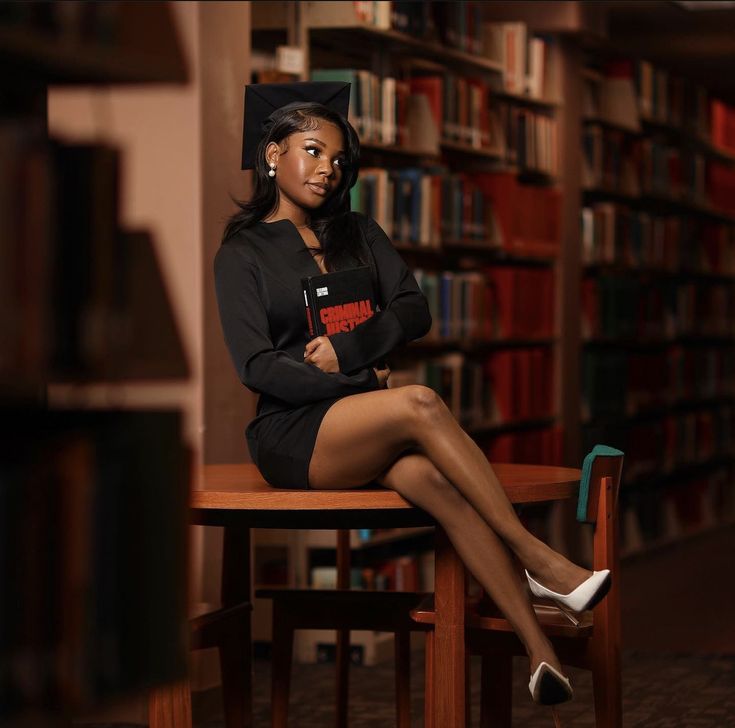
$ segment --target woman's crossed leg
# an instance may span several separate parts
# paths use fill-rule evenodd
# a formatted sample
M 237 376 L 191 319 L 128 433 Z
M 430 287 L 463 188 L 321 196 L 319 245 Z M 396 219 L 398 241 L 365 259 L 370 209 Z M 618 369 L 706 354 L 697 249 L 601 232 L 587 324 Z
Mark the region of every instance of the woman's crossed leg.
M 309 469 L 309 485 L 315 489 L 338 489 L 361 486 L 373 479 L 398 493 L 433 516 L 442 526 L 465 564 L 510 621 L 528 651 L 532 673 L 542 660 L 560 668 L 552 647 L 540 628 L 524 587 L 513 565 L 510 551 L 514 552 L 525 568 L 549 588 L 563 594 L 571 591 L 591 573 L 576 566 L 533 536 L 523 527 L 484 454 L 462 429 L 441 399 L 433 390 L 421 384 L 349 396 L 338 401 L 329 409 L 321 423 Z

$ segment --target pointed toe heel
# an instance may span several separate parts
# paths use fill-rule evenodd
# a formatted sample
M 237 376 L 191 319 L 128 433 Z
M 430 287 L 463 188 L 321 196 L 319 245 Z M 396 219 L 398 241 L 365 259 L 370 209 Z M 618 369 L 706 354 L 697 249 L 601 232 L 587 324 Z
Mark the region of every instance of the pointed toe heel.
M 572 699 L 573 693 L 570 682 L 566 677 L 546 662 L 541 662 L 531 677 L 529 683 L 529 690 L 534 702 L 541 705 L 553 706 Z
M 606 570 L 596 571 L 569 594 L 560 594 L 548 589 L 532 578 L 527 569 L 525 573 L 532 593 L 537 597 L 551 599 L 564 608 L 573 612 L 579 613 L 592 608 L 604 598 L 610 589 L 612 577 L 610 571 Z

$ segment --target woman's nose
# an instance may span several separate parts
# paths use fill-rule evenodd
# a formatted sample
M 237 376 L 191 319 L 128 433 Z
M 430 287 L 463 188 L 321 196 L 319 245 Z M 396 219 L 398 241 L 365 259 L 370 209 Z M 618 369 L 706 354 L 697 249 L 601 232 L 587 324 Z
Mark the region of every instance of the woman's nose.
M 318 174 L 324 174 L 327 176 L 333 176 L 334 172 L 333 164 L 326 159 L 321 159 L 318 168 Z

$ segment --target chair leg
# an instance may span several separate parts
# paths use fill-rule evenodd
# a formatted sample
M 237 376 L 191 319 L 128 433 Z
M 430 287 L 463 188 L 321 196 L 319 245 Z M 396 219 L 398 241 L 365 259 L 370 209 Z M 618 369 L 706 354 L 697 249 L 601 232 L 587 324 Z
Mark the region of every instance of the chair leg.
M 250 640 L 248 635 L 249 623 L 239 621 L 228 629 L 226 636 L 219 645 L 219 652 L 225 728 L 251 728 L 252 722 L 252 706 L 250 702 L 252 694 L 252 656 L 249 650 Z
M 154 728 L 191 728 L 192 724 L 190 684 L 188 678 L 177 683 L 153 689 L 149 695 L 149 727 Z
M 426 631 L 425 648 L 425 675 L 424 698 L 424 728 L 435 728 L 434 678 L 434 647 L 435 643 L 433 630 Z
M 336 724 L 337 728 L 348 728 L 349 684 L 350 646 L 350 630 L 337 630 L 336 653 L 336 679 L 337 691 Z
M 500 652 L 482 655 L 481 672 L 480 728 L 510 728 L 512 712 L 512 654 Z
M 289 701 L 292 664 L 294 630 L 288 616 L 280 602 L 275 601 L 273 610 L 273 628 L 271 666 L 272 670 L 271 679 L 271 728 L 287 728 L 288 722 Z
M 620 647 L 611 613 L 612 606 L 603 601 L 595 610 L 595 634 L 591 639 L 590 645 L 596 724 L 599 728 L 622 728 L 622 696 Z
M 396 722 L 397 728 L 411 728 L 410 705 L 410 632 L 406 630 L 396 630 L 395 635 L 395 676 L 396 698 Z

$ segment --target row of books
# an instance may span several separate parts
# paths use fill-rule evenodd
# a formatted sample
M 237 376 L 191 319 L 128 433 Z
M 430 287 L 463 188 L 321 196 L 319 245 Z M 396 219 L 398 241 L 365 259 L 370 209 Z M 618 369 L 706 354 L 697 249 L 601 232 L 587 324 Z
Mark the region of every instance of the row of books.
M 712 100 L 710 107 L 710 116 L 711 140 L 713 145 L 727 151 L 735 151 L 735 108 L 719 100 Z
M 613 202 L 598 202 L 581 208 L 582 261 L 586 264 L 614 264 L 626 268 L 642 268 L 673 272 L 705 273 L 729 276 L 735 274 L 735 230 L 733 226 L 683 215 L 653 214 Z
M 559 249 L 561 229 L 561 192 L 557 187 L 543 186 L 522 183 L 515 174 L 506 172 L 475 174 L 471 177 L 481 189 L 486 198 L 492 200 L 495 220 L 497 224 L 498 238 L 497 243 L 499 247 L 510 253 L 535 256 L 555 256 Z
M 0 418 L 0 533 L 3 539 L 0 554 L 0 692 L 3 718 L 8 719 L 27 708 L 43 708 L 58 715 L 153 685 L 178 680 L 186 674 L 187 562 L 188 456 L 182 444 L 180 413 L 172 411 L 123 412 L 63 411 L 52 412 L 4 409 Z
M 624 61 L 617 64 L 632 65 L 635 85 L 640 113 L 643 118 L 678 127 L 686 126 L 704 136 L 708 134 L 708 122 L 709 100 L 707 90 L 700 85 L 690 83 L 647 61 L 640 60 L 636 62 Z
M 544 98 L 549 83 L 548 38 L 531 33 L 524 22 L 489 22 L 485 20 L 485 3 L 471 1 L 458 3 L 422 3 L 397 1 L 393 2 L 354 2 L 357 19 L 367 25 L 386 30 L 390 29 L 409 34 L 426 41 L 433 42 L 496 62 L 502 70 L 502 87 L 510 93 L 523 94 L 536 98 Z
M 606 274 L 583 278 L 581 296 L 583 338 L 627 339 L 657 343 L 676 337 L 717 337 L 730 338 L 735 336 L 735 286 L 730 283 L 709 282 L 705 283 L 671 279 L 644 281 L 636 277 Z
M 732 524 L 735 519 L 735 496 L 732 486 L 735 469 L 731 466 L 724 465 L 682 482 L 670 483 L 657 487 L 633 489 L 622 494 L 620 506 L 621 518 L 621 552 L 625 555 L 632 554 L 660 544 L 665 544 L 719 525 Z
M 495 437 L 484 446 L 483 450 L 491 463 L 518 463 L 560 465 L 564 463 L 563 450 L 563 428 L 558 425 L 519 432 L 505 433 Z
M 118 225 L 119 185 L 119 150 L 105 145 L 68 143 L 46 139 L 32 123 L 13 121 L 0 125 L 0 180 L 4 180 L 0 198 L 0 214 L 5 228 L 0 253 L 0 337 L 4 344 L 0 360 L 0 382 L 15 385 L 49 378 L 92 377 L 99 379 L 148 378 L 186 376 L 188 370 L 181 341 L 150 236 L 142 231 L 121 231 Z
M 657 480 L 666 480 L 685 475 L 687 471 L 716 462 L 726 461 L 733 456 L 733 435 L 735 431 L 735 406 L 730 403 L 709 405 L 680 411 L 673 411 L 664 416 L 625 423 L 591 425 L 583 429 L 583 442 L 591 447 L 594 442 L 611 442 L 626 453 L 625 479 L 627 484 L 645 483 Z
M 530 33 L 524 22 L 491 22 L 486 25 L 485 31 L 489 56 L 501 64 L 503 88 L 509 93 L 528 96 L 537 99 L 545 98 L 551 84 L 550 74 L 549 51 L 550 38 Z
M 473 242 L 482 247 L 501 249 L 512 253 L 553 255 L 558 251 L 560 226 L 560 191 L 555 188 L 521 184 L 514 173 L 450 173 L 444 168 L 409 168 L 398 170 L 371 168 L 361 170 L 360 179 L 351 190 L 351 207 L 374 218 L 393 240 L 418 246 L 437 247 L 454 242 Z M 533 209 L 534 215 L 526 214 Z
M 673 407 L 698 406 L 698 402 L 720 398 L 729 398 L 735 395 L 735 348 L 694 348 L 672 347 L 663 352 L 637 353 L 585 349 L 582 358 L 581 410 L 583 419 L 608 416 L 623 417 Z
M 667 137 L 681 132 L 680 140 L 690 147 L 695 142 L 725 150 L 735 150 L 735 110 L 731 105 L 712 97 L 704 87 L 675 76 L 649 62 L 618 59 L 604 64 L 599 78 L 586 81 L 583 99 L 583 114 L 590 119 L 598 119 L 637 133 L 645 126 L 649 132 L 663 132 Z
M 457 144 L 472 149 L 489 151 L 508 164 L 553 175 L 558 173 L 559 144 L 557 122 L 550 113 L 531 110 L 503 100 L 494 100 L 490 83 L 473 77 L 462 76 L 450 71 L 412 76 L 402 79 L 389 76 L 380 77 L 369 70 L 343 69 L 313 69 L 311 79 L 317 81 L 344 81 L 352 84 L 348 117 L 363 143 L 393 145 L 434 154 L 439 154 L 441 144 Z
M 432 328 L 423 341 L 443 341 L 464 342 L 469 345 L 501 339 L 534 339 L 554 336 L 554 272 L 548 269 L 501 266 L 470 272 L 433 272 L 416 268 L 414 275 L 429 304 L 432 320 Z
M 558 125 L 556 118 L 544 112 L 535 111 L 510 104 L 501 104 L 499 112 L 502 145 L 498 148 L 503 152 L 504 159 L 507 164 L 517 166 L 521 172 L 531 171 L 553 176 L 558 174 L 560 161 L 559 148 Z
M 479 55 L 487 55 L 482 40 L 483 19 L 484 15 L 482 3 L 472 1 L 454 4 L 436 3 L 419 3 L 402 0 L 354 0 L 353 4 L 356 18 L 360 22 L 379 29 L 399 31 L 425 40 Z
M 361 169 L 359 178 L 351 191 L 351 208 L 373 217 L 392 240 L 420 246 L 439 247 L 446 241 L 477 241 L 490 247 L 498 244 L 499 233 L 495 219 L 495 209 L 492 202 L 469 174 L 451 172 L 442 168 L 429 169 L 408 167 L 394 170 L 370 167 Z
M 704 155 L 674 145 L 663 139 L 634 136 L 597 124 L 586 124 L 583 133 L 583 185 L 588 188 L 601 188 L 634 197 L 643 194 L 659 195 L 671 199 L 685 199 L 706 204 L 710 187 L 707 172 L 710 163 Z
M 438 357 L 426 358 L 410 367 L 404 366 L 391 372 L 389 387 L 397 387 L 412 384 L 422 384 L 436 390 L 459 423 L 466 427 L 477 428 L 551 417 L 555 409 L 553 398 L 554 366 L 554 351 L 549 347 L 532 347 L 527 349 L 507 350 L 492 353 L 481 360 L 470 359 L 460 352 L 454 352 Z

